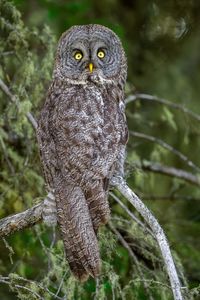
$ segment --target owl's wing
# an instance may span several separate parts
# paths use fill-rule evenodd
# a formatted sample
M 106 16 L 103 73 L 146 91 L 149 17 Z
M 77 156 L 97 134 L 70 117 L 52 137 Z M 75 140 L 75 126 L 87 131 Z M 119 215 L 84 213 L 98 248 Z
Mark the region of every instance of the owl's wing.
M 47 185 L 47 190 L 51 190 L 51 186 L 53 189 L 53 178 L 52 176 L 53 170 L 50 165 L 51 163 L 52 156 L 52 152 L 50 149 L 50 144 L 51 142 L 49 138 L 50 134 L 48 128 L 48 117 L 49 113 L 47 109 L 46 116 L 44 109 L 43 109 L 38 120 L 37 133 L 37 139 L 39 147 L 40 157 L 42 164 L 42 168 L 45 179 L 45 181 Z M 45 118 L 42 117 L 45 116 Z
M 74 274 L 79 280 L 83 281 L 87 279 L 89 274 L 95 277 L 99 275 L 100 271 L 100 258 L 98 244 L 85 196 L 81 188 L 75 179 L 76 175 L 80 176 L 78 169 L 73 169 L 73 160 L 77 160 L 76 154 L 74 150 L 76 146 L 74 143 L 72 131 L 75 130 L 72 123 L 69 125 L 69 119 L 71 120 L 77 116 L 74 116 L 70 119 L 69 107 L 65 107 L 67 101 L 62 102 L 60 98 L 60 102 L 56 104 L 56 109 L 52 110 L 49 116 L 48 123 L 48 129 L 50 134 L 50 138 L 54 144 L 54 150 L 52 152 L 52 156 L 53 160 L 56 159 L 56 165 L 54 174 L 52 174 L 54 191 L 56 199 L 58 223 L 59 223 L 64 244 L 67 259 L 71 269 Z
M 116 177 L 124 177 L 124 165 L 126 153 L 126 145 L 128 141 L 129 135 L 128 129 L 125 112 L 124 96 L 122 92 L 121 96 L 121 100 L 119 102 L 119 118 L 120 118 L 119 122 L 121 126 L 121 138 L 119 148 L 119 152 L 116 163 L 115 170 L 113 176 Z

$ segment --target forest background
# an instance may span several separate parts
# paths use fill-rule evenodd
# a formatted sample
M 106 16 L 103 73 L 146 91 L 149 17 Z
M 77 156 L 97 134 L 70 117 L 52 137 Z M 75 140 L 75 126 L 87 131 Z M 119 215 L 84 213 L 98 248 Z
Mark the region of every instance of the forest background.
M 94 23 L 102 24 L 111 28 L 120 36 L 128 57 L 128 80 L 126 88 L 126 112 L 130 134 L 127 150 L 126 171 L 126 178 L 129 185 L 143 200 L 160 222 L 168 238 L 176 263 L 181 282 L 189 289 L 188 297 L 198 299 L 200 279 L 200 147 L 200 14 L 200 2 L 194 0 L 142 1 L 104 0 L 99 1 L 85 0 L 81 1 L 23 0 L 8 1 L 0 0 L 0 77 L 15 98 L 11 99 L 0 89 L 0 218 L 19 212 L 41 201 L 46 195 L 34 130 L 25 116 L 30 110 L 36 118 L 44 100 L 51 77 L 56 44 L 61 34 L 72 25 Z M 138 226 L 114 199 L 110 196 L 110 203 L 112 210 L 112 225 L 117 231 L 113 232 L 110 227 L 103 228 L 99 236 L 103 263 L 103 273 L 98 284 L 92 279 L 81 285 L 74 281 L 64 260 L 63 249 L 58 233 L 40 224 L 0 240 L 0 299 L 172 299 L 169 283 L 158 247 L 152 237 L 141 230 Z M 130 252 L 119 242 L 119 235 L 130 248 Z M 140 216 L 123 200 L 139 220 Z

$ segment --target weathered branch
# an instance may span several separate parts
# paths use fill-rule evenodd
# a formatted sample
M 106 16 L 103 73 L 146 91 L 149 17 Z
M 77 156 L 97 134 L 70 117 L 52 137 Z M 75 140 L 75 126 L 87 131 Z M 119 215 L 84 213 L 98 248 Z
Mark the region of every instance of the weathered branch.
M 180 104 L 174 103 L 168 100 L 151 95 L 140 93 L 134 95 L 130 95 L 125 99 L 126 104 L 133 102 L 137 100 L 144 100 L 149 101 L 156 102 L 163 105 L 171 107 L 184 113 L 187 114 L 194 119 L 198 121 L 200 121 L 200 115 L 197 114 Z
M 158 173 L 172 177 L 175 177 L 186 181 L 194 185 L 200 186 L 200 178 L 197 176 L 185 171 L 181 169 L 177 169 L 175 168 L 162 165 L 156 163 L 146 162 L 142 162 L 141 167 L 144 171 L 145 170 L 152 172 Z
M 130 135 L 135 137 L 147 140 L 151 142 L 157 143 L 158 144 L 164 148 L 168 150 L 174 154 L 187 164 L 188 166 L 193 168 L 195 171 L 200 172 L 200 167 L 199 167 L 192 162 L 189 158 L 173 147 L 162 140 L 153 136 L 138 132 L 134 131 L 129 131 Z
M 6 236 L 11 234 L 15 232 L 34 225 L 40 221 L 42 220 L 42 219 L 43 202 L 39 204 L 34 206 L 33 207 L 28 209 L 23 212 L 10 216 L 7 217 L 0 220 L 0 237 Z
M 139 198 L 127 185 L 125 181 L 121 178 L 113 178 L 112 185 L 116 187 L 119 192 L 128 200 L 141 215 L 150 227 L 153 232 L 155 236 L 161 251 L 162 256 L 165 263 L 165 265 L 170 281 L 174 297 L 174 299 L 179 300 L 183 300 L 181 291 L 181 287 L 177 272 L 175 266 L 170 250 L 166 237 L 163 231 L 156 218 L 152 214 L 149 210 Z

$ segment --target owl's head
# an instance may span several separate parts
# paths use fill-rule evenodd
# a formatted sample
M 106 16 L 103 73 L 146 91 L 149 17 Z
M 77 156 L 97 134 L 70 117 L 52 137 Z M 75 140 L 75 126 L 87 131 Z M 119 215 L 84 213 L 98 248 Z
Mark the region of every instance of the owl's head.
M 100 25 L 89 24 L 91 25 L 73 26 L 61 36 L 58 46 L 54 70 L 54 77 L 61 78 L 75 84 L 86 84 L 88 81 L 96 83 L 114 82 L 116 83 L 120 80 L 125 82 L 127 69 L 126 59 L 124 51 L 120 41 L 116 34 L 112 30 Z

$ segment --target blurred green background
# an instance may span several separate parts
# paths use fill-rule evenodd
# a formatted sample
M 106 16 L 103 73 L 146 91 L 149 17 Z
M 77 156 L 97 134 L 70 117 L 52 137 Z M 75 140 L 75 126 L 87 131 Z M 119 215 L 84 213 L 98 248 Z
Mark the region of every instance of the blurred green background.
M 200 173 L 200 138 L 200 9 L 200 2 L 193 0 L 162 1 L 144 0 L 139 1 L 105 0 L 97 1 L 85 0 L 81 1 L 21 0 L 10 1 L 0 0 L 0 77 L 17 97 L 17 106 L 9 102 L 9 99 L 0 89 L 0 218 L 21 211 L 44 198 L 45 192 L 34 131 L 25 116 L 30 109 L 36 117 L 44 100 L 51 77 L 53 59 L 57 41 L 61 34 L 72 25 L 94 23 L 104 24 L 114 30 L 121 39 L 128 57 L 128 80 L 126 88 L 126 96 L 141 94 L 155 95 L 180 105 L 183 109 L 157 102 L 138 98 L 134 101 L 128 103 L 126 109 L 130 135 L 127 151 L 126 174 L 127 180 L 132 189 L 140 196 L 158 219 L 167 235 L 174 255 L 182 284 L 188 285 L 190 296 L 199 299 L 200 269 Z M 133 261 L 108 227 L 101 229 L 100 242 L 103 261 L 103 273 L 96 293 L 95 281 L 91 279 L 84 285 L 77 284 L 72 278 L 63 258 L 63 247 L 58 233 L 53 247 L 53 232 L 41 224 L 13 235 L 0 242 L 0 275 L 7 276 L 6 283 L 0 283 L 0 299 L 41 299 L 74 299 L 172 299 L 168 280 L 159 251 L 154 241 L 146 234 L 142 232 L 113 199 L 110 199 L 114 226 L 130 246 L 137 259 Z M 190 182 L 172 175 L 168 176 L 162 173 L 163 165 L 187 172 L 194 180 Z M 163 143 L 158 143 L 159 138 L 173 147 L 172 151 L 163 147 Z M 188 114 L 183 108 L 191 109 L 196 115 Z M 181 159 L 176 150 L 185 155 L 186 159 Z M 159 166 L 161 173 L 155 172 L 155 166 Z M 135 132 L 142 133 L 146 136 L 135 136 Z M 156 137 L 152 142 L 148 140 L 149 136 Z M 20 288 L 21 284 L 28 289 Z

